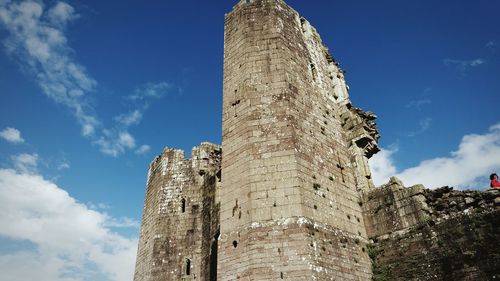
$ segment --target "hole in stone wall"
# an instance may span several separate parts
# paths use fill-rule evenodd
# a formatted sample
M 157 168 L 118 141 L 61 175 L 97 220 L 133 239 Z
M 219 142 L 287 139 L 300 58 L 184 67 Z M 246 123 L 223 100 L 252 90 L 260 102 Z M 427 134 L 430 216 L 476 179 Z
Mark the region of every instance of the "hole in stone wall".
M 191 271 L 191 261 L 190 259 L 186 259 L 186 275 L 190 275 Z
M 304 34 L 305 32 L 305 25 L 306 21 L 305 18 L 301 17 L 300 19 L 301 29 Z
M 233 241 L 232 243 L 234 248 L 237 248 L 238 244 L 238 242 L 237 241 Z
M 314 191 L 315 190 L 319 190 L 321 187 L 321 185 L 317 183 L 314 183 L 313 186 Z
M 347 215 L 347 217 L 350 221 L 351 218 L 350 215 Z
M 362 252 L 365 252 L 366 251 L 365 248 L 362 248 Z
M 186 208 L 186 201 L 183 197 L 181 200 L 181 212 L 184 213 Z
M 334 181 L 334 179 L 331 175 L 329 178 L 330 181 Z
M 317 205 L 315 205 L 313 206 L 316 211 L 318 207 L 317 206 Z
M 280 274 L 280 278 L 283 279 L 284 279 L 284 275 L 282 271 Z
M 356 217 L 357 222 L 360 223 L 360 218 Z
M 316 82 L 317 76 L 317 70 L 315 64 L 311 63 L 310 65 L 312 77 L 314 82 Z
M 218 246 L 218 239 L 220 235 L 220 231 L 218 229 L 212 240 L 210 258 L 210 281 L 216 281 L 217 279 L 217 266 Z

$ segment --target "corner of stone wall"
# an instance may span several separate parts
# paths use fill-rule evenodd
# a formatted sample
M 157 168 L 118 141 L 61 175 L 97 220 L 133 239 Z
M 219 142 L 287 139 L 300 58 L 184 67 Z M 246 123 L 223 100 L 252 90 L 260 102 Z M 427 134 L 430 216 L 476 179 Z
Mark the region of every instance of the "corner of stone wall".
M 429 219 L 430 210 L 426 203 L 425 188 L 421 185 L 417 185 L 409 187 L 405 187 L 399 179 L 392 177 L 388 183 L 378 188 L 367 190 L 362 193 L 362 200 L 364 216 L 368 237 L 372 238 L 390 234 L 395 232 L 402 231 L 417 224 L 424 222 Z

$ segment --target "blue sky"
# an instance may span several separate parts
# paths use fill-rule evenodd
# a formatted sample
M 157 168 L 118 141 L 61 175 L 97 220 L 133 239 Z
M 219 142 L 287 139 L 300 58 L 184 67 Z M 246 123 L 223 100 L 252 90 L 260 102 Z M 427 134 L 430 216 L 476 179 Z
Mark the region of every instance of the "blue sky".
M 70 1 L 0 0 L 0 226 L 0 267 L 4 280 L 76 280 L 131 280 L 148 164 L 166 146 L 189 150 L 202 141 L 221 143 L 221 120 L 223 45 L 223 17 L 237 1 Z M 458 0 L 430 1 L 310 1 L 288 0 L 290 4 L 315 26 L 334 56 L 345 70 L 353 104 L 378 115 L 382 151 L 371 162 L 376 183 L 381 184 L 394 174 L 408 184 L 423 183 L 430 188 L 447 185 L 463 188 L 484 189 L 488 184 L 487 177 L 492 172 L 500 172 L 500 16 L 500 2 L 491 0 L 466 1 Z

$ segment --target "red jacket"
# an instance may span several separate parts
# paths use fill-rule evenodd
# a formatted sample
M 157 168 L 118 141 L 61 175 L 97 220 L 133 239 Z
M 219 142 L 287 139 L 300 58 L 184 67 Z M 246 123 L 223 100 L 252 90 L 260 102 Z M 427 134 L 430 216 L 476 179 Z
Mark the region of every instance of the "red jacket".
M 490 185 L 490 187 L 496 188 L 500 188 L 500 182 L 498 180 L 494 179 L 495 180 L 491 180 Z

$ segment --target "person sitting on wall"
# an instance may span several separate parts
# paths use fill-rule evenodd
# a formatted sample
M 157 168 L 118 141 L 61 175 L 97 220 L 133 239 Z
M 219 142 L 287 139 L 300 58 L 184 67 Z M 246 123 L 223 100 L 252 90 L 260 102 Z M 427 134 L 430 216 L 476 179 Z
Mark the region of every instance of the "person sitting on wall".
M 500 188 L 500 182 L 498 181 L 498 177 L 496 173 L 494 173 L 490 175 L 490 181 L 491 179 L 490 186 L 490 187 L 498 189 Z

